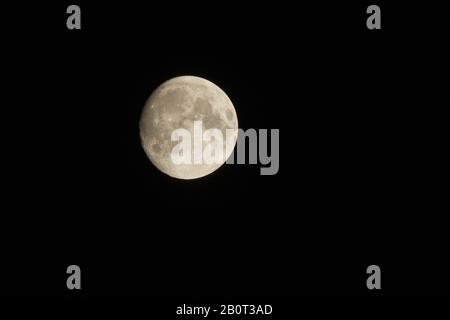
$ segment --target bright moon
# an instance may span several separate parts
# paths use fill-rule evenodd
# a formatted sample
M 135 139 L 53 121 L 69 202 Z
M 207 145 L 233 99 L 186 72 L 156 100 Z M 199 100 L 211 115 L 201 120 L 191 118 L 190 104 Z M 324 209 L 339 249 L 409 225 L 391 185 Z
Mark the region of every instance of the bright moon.
M 160 85 L 151 95 L 144 106 L 140 120 L 140 132 L 141 142 L 146 154 L 152 163 L 161 171 L 169 176 L 181 179 L 196 179 L 207 175 L 218 169 L 229 157 L 236 143 L 238 128 L 237 114 L 231 101 L 222 89 L 213 83 L 203 78 L 192 76 L 181 76 L 169 80 Z M 183 128 L 189 131 L 192 137 L 194 136 L 194 122 L 198 123 L 201 120 L 203 131 L 210 129 L 220 129 L 225 140 L 227 136 L 226 131 L 232 130 L 232 138 L 222 145 L 224 157 L 220 163 L 207 164 L 203 163 L 197 164 L 176 164 L 172 161 L 171 152 L 178 142 L 171 139 L 172 132 L 177 129 Z M 203 150 L 210 144 L 214 144 L 216 140 L 212 140 L 207 143 L 203 143 Z M 231 148 L 226 148 L 226 144 L 231 144 Z M 194 148 L 192 148 L 192 158 L 194 158 Z

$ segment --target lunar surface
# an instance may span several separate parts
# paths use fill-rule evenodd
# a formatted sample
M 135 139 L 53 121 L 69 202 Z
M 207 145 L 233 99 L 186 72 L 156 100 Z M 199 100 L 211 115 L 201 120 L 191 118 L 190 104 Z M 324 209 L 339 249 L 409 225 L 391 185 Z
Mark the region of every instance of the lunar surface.
M 231 101 L 222 89 L 213 83 L 203 78 L 192 76 L 181 76 L 169 80 L 160 85 L 150 96 L 143 109 L 140 120 L 140 134 L 141 142 L 146 154 L 152 163 L 161 171 L 169 176 L 181 179 L 196 179 L 207 175 L 218 169 L 229 157 L 236 143 L 238 128 L 237 114 Z M 204 163 L 176 164 L 171 157 L 172 150 L 180 142 L 172 140 L 172 133 L 175 129 L 182 128 L 188 130 L 194 140 L 194 121 L 195 122 L 201 121 L 203 133 L 208 129 L 215 128 L 221 130 L 224 142 L 218 145 L 223 147 L 223 160 L 219 163 L 215 162 L 211 164 Z M 203 151 L 210 144 L 218 143 L 212 138 L 209 142 L 203 142 Z M 231 138 L 227 139 L 227 129 L 231 134 Z M 194 158 L 194 148 L 192 148 L 192 158 Z

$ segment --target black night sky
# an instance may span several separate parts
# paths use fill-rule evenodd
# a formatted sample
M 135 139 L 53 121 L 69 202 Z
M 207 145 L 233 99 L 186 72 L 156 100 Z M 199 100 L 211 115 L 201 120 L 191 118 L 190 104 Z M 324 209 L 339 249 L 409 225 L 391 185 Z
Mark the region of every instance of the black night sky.
M 100 5 L 81 1 L 82 30 L 69 32 L 65 27 L 67 3 L 45 6 L 45 17 L 36 28 L 16 27 L 25 35 L 15 42 L 14 66 L 21 89 L 11 91 L 18 106 L 7 111 L 14 123 L 11 138 L 21 141 L 10 167 L 15 176 L 8 179 L 7 207 L 2 214 L 3 269 L 2 286 L 6 295 L 72 299 L 109 298 L 145 298 L 183 303 L 191 301 L 276 301 L 323 297 L 371 298 L 442 295 L 444 290 L 440 282 L 444 275 L 444 228 L 437 198 L 444 195 L 435 182 L 435 144 L 437 114 L 431 109 L 443 105 L 444 83 L 435 75 L 440 72 L 438 22 L 431 18 L 431 8 L 422 12 L 433 22 L 416 26 L 406 19 L 418 10 L 382 3 L 382 30 L 367 30 L 365 4 L 327 3 L 314 4 L 258 3 L 244 5 L 232 2 L 168 4 L 111 3 Z M 240 129 L 280 129 L 280 169 L 276 176 L 260 176 L 260 165 L 225 165 L 212 174 L 194 181 L 175 180 L 158 171 L 148 160 L 140 144 L 138 122 L 143 105 L 153 90 L 164 81 L 179 75 L 196 75 L 214 82 L 226 92 L 236 108 Z M 78 292 L 66 290 L 66 268 L 73 263 L 82 268 L 83 288 Z M 382 290 L 377 292 L 366 289 L 366 268 L 375 263 L 382 269 Z

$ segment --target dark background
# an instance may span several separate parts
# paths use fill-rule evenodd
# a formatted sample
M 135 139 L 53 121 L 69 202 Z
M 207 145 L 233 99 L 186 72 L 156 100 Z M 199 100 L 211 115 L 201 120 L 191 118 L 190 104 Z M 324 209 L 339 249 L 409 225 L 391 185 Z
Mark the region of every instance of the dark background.
M 5 207 L 2 214 L 3 274 L 2 295 L 62 298 L 147 298 L 185 303 L 192 301 L 239 302 L 330 297 L 371 298 L 445 295 L 445 249 L 446 228 L 443 222 L 441 154 L 439 113 L 449 101 L 444 102 L 443 45 L 442 26 L 435 7 L 375 2 L 382 10 L 382 30 L 366 29 L 367 3 L 353 4 L 341 2 L 247 4 L 231 3 L 140 4 L 128 2 L 96 4 L 79 1 L 82 12 L 82 30 L 66 30 L 66 3 L 17 9 L 18 18 L 8 24 L 10 82 L 11 108 L 7 108 L 5 141 L 14 151 L 7 153 Z M 241 128 L 280 128 L 280 170 L 276 176 L 259 176 L 259 165 L 227 165 L 205 178 L 189 181 L 176 180 L 162 174 L 147 159 L 139 142 L 138 121 L 144 102 L 158 85 L 169 78 L 187 74 L 207 78 L 223 89 L 234 103 Z M 373 263 L 382 267 L 382 291 L 366 290 L 366 268 Z M 75 263 L 82 269 L 82 291 L 66 290 L 66 268 Z

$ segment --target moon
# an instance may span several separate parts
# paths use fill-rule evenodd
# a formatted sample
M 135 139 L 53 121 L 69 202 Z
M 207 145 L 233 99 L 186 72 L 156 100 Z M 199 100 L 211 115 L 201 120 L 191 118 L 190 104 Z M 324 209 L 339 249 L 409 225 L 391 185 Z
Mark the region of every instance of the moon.
M 207 175 L 218 169 L 230 156 L 237 140 L 238 128 L 238 121 L 235 109 L 231 101 L 224 91 L 210 81 L 196 76 L 179 76 L 171 79 L 163 83 L 153 92 L 144 105 L 139 124 L 141 144 L 149 160 L 162 172 L 172 177 L 182 179 L 196 179 Z M 172 150 L 180 142 L 171 140 L 172 133 L 175 129 L 182 128 L 187 129 L 194 138 L 194 121 L 201 121 L 202 127 L 202 132 L 209 129 L 219 129 L 223 136 L 223 161 L 211 164 L 203 163 L 175 164 L 171 157 Z M 226 139 L 228 129 L 231 139 Z M 207 143 L 203 143 L 201 148 L 205 149 Z M 215 145 L 215 139 L 208 142 Z M 194 151 L 192 147 L 192 159 L 194 156 Z

